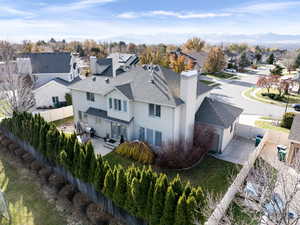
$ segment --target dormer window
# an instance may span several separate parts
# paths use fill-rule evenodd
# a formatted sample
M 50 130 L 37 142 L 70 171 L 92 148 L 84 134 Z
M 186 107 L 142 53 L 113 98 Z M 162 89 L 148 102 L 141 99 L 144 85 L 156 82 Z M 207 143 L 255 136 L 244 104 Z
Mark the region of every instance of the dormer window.
M 161 117 L 161 107 L 160 105 L 150 104 L 149 105 L 149 116 L 154 117 Z

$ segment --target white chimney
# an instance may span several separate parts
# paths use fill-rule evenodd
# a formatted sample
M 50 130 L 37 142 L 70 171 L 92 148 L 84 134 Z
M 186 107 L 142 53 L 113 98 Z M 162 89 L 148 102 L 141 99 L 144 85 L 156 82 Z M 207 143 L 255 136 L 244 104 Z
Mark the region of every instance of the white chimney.
M 96 56 L 90 56 L 90 67 L 91 73 L 92 75 L 97 74 L 97 60 Z
M 181 74 L 180 85 L 180 95 L 181 99 L 186 103 L 182 106 L 181 113 L 181 137 L 186 143 L 190 143 L 193 139 L 194 129 L 195 118 L 196 108 L 197 90 L 198 74 L 197 70 L 191 70 L 193 71 L 182 72 Z

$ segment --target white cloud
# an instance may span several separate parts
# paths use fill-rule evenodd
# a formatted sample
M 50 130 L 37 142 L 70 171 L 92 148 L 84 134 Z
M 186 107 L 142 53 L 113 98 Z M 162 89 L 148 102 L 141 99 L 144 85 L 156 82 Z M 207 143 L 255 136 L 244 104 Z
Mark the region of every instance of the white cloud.
M 132 19 L 142 17 L 151 17 L 160 16 L 169 17 L 173 17 L 181 19 L 194 19 L 207 18 L 220 17 L 224 17 L 231 16 L 231 13 L 202 13 L 182 12 L 178 12 L 159 10 L 155 10 L 157 11 L 141 12 L 127 12 L 117 15 L 117 17 L 127 19 Z
M 115 1 L 117 0 L 81 0 L 71 3 L 62 5 L 50 6 L 46 8 L 46 10 L 56 12 L 70 11 L 79 10 L 91 7 L 95 5 L 110 3 Z
M 262 12 L 275 11 L 289 9 L 293 7 L 300 6 L 300 1 L 284 1 L 282 2 L 267 2 L 261 3 L 251 4 L 236 8 L 232 9 L 231 11 L 243 13 L 258 13 Z
M 34 14 L 30 12 L 16 9 L 12 7 L 6 6 L 0 6 L 0 12 L 2 12 L 2 15 L 20 16 L 30 17 L 34 16 Z

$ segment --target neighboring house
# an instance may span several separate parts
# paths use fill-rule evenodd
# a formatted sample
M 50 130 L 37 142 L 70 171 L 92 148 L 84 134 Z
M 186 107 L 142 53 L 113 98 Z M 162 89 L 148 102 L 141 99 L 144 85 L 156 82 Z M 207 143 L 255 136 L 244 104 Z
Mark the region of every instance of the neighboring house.
M 112 77 L 116 76 L 126 71 L 139 62 L 139 57 L 135 54 L 116 53 L 112 53 L 106 58 L 98 59 L 94 56 L 90 56 L 90 62 L 91 74 L 94 75 Z
M 294 118 L 293 122 L 289 136 L 289 142 L 290 142 L 287 158 L 288 163 L 292 164 L 295 158 L 296 157 L 300 157 L 300 114 L 296 114 L 296 115 Z
M 194 64 L 194 68 L 192 68 L 196 70 L 200 73 L 204 72 L 203 71 L 204 64 L 208 56 L 208 53 L 203 51 L 199 52 L 192 51 L 190 52 L 184 52 L 179 48 L 176 50 L 171 52 L 171 54 L 173 54 L 177 56 L 177 57 L 182 56 L 184 56 L 186 60 L 185 64 L 186 63 L 187 64 L 190 59 L 193 63 Z
M 34 85 L 33 91 L 35 98 L 36 107 L 39 108 L 57 107 L 64 106 L 67 104 L 66 99 L 66 94 L 70 92 L 68 86 L 82 79 L 79 77 L 77 77 L 71 82 L 66 81 L 58 77 L 47 82 L 38 84 L 40 85 Z
M 227 50 L 224 51 L 224 52 L 227 62 L 227 67 L 233 68 L 237 68 L 238 66 L 238 58 L 239 54 L 238 53 Z
M 196 113 L 203 103 L 206 103 L 208 95 L 213 87 L 205 85 L 198 80 L 198 73 L 196 70 L 185 72 L 179 74 L 160 66 L 138 65 L 132 67 L 121 75 L 115 77 L 93 76 L 74 84 L 70 86 L 73 102 L 75 125 L 85 130 L 88 128 L 94 128 L 97 137 L 107 137 L 119 141 L 122 136 L 126 140 L 139 140 L 147 142 L 158 149 L 164 143 L 173 142 L 179 140 L 191 141 L 193 139 Z M 233 131 L 231 136 L 224 138 L 220 136 L 218 146 L 225 146 L 233 135 Z M 239 115 L 234 113 L 228 109 L 228 114 L 232 114 L 232 118 L 228 118 L 228 121 L 232 121 L 233 130 L 235 123 Z M 211 117 L 212 121 L 219 120 L 217 112 Z M 227 123 L 224 127 L 224 131 L 221 135 L 226 135 Z
M 79 66 L 79 58 L 77 53 L 59 52 L 54 52 L 50 53 L 31 53 L 23 54 L 17 58 L 18 73 L 23 74 L 30 75 L 34 83 L 34 92 L 36 103 L 36 107 L 57 107 L 64 104 L 65 100 L 65 95 L 70 91 L 66 87 L 71 84 L 79 80 L 80 71 Z

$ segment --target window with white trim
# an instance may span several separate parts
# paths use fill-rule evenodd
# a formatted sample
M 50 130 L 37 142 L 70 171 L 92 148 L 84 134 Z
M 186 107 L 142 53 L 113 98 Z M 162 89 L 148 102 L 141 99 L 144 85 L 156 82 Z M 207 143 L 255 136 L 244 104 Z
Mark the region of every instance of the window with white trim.
M 159 105 L 153 104 L 149 104 L 149 116 L 154 117 L 161 117 L 161 106 Z
M 86 94 L 88 102 L 89 101 L 90 101 L 94 102 L 95 100 L 95 98 L 94 93 L 87 92 Z

